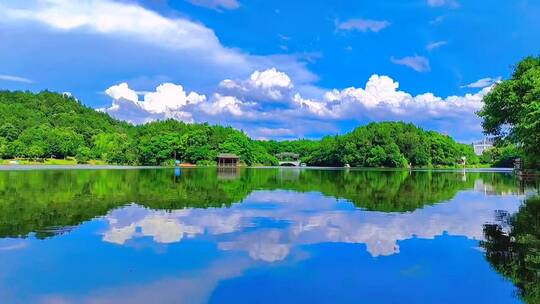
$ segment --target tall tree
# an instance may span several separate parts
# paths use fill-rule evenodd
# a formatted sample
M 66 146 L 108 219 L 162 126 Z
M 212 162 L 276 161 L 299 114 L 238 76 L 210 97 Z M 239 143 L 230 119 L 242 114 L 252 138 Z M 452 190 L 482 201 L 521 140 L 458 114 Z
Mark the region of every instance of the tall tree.
M 515 143 L 521 146 L 526 153 L 529 164 L 534 165 L 538 165 L 538 159 L 540 156 L 540 56 L 536 57 L 528 57 L 519 62 L 515 68 L 511 78 L 496 85 L 484 98 L 485 107 L 478 113 L 483 119 L 483 127 L 486 133 L 507 141 Z

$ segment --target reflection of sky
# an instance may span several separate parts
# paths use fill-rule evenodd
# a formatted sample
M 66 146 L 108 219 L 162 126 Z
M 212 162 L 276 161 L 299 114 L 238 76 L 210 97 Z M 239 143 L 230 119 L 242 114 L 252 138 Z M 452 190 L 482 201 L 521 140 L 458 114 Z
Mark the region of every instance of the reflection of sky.
M 494 221 L 495 210 L 517 211 L 521 199 L 515 196 L 487 196 L 481 191 L 462 191 L 453 200 L 405 213 L 372 212 L 356 209 L 349 202 L 323 196 L 318 193 L 300 193 L 289 191 L 255 191 L 240 204 L 224 208 L 174 210 L 170 212 L 146 209 L 135 204 L 112 211 L 104 217 L 81 225 L 69 233 L 41 241 L 33 239 L 5 239 L 0 241 L 0 299 L 22 298 L 24 302 L 61 303 L 136 303 L 261 302 L 305 301 L 320 302 L 358 302 L 359 298 L 369 302 L 394 303 L 397 296 L 405 302 L 429 302 L 453 299 L 447 303 L 473 299 L 477 302 L 504 303 L 515 301 L 511 284 L 495 274 L 485 261 L 476 240 L 482 239 L 482 224 Z M 279 298 L 292 283 L 296 287 L 287 292 L 291 298 Z
M 206 234 L 220 249 L 245 251 L 254 259 L 272 262 L 285 259 L 291 247 L 328 242 L 357 243 L 365 244 L 371 256 L 390 255 L 399 252 L 398 241 L 406 240 L 414 237 L 431 239 L 446 232 L 450 235 L 463 236 L 477 240 L 483 237 L 482 224 L 493 220 L 495 210 L 518 211 L 515 197 L 504 197 L 492 196 L 488 203 L 482 194 L 475 192 L 464 192 L 457 196 L 452 202 L 429 206 L 414 212 L 402 213 L 392 213 L 374 212 L 339 208 L 347 202 L 324 197 L 314 193 L 306 194 L 284 191 L 259 191 L 251 194 L 244 203 L 225 209 L 189 209 L 169 212 L 150 210 L 134 205 L 111 212 L 106 218 L 110 227 L 104 233 L 102 240 L 122 245 L 133 242 L 142 237 L 151 237 L 155 243 L 169 243 L 178 242 L 185 238 L 192 238 Z

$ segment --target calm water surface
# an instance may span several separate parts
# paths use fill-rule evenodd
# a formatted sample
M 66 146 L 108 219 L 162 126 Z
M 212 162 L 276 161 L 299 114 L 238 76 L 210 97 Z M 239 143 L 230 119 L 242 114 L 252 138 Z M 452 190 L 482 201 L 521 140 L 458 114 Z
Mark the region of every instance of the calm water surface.
M 287 169 L 248 169 L 219 171 L 215 169 L 74 170 L 0 171 L 0 303 L 386 303 L 537 303 L 540 298 L 540 202 L 535 185 L 520 185 L 509 173 L 374 171 Z

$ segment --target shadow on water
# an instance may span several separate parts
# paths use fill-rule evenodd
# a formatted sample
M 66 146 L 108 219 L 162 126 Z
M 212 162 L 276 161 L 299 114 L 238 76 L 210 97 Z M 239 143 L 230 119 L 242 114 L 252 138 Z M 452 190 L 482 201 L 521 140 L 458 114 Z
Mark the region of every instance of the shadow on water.
M 226 171 L 215 169 L 175 169 L 120 170 L 80 170 L 0 171 L 0 237 L 20 237 L 35 232 L 37 238 L 45 238 L 59 233 L 90 219 L 107 214 L 109 210 L 135 202 L 142 206 L 154 209 L 171 210 L 190 208 L 226 207 L 241 202 L 252 192 L 258 190 L 289 190 L 299 192 L 319 192 L 326 196 L 349 200 L 356 207 L 372 211 L 395 212 L 405 212 L 452 199 L 458 191 L 470 189 L 480 190 L 488 194 L 512 193 L 518 189 L 511 175 L 491 172 L 437 172 L 330 170 L 296 170 L 275 168 L 261 169 L 235 169 Z
M 540 303 L 540 196 L 528 197 L 520 208 L 518 212 L 514 214 L 509 214 L 502 211 L 499 215 L 497 223 L 489 224 L 485 224 L 484 229 L 485 241 L 481 241 L 481 246 L 486 250 L 486 258 L 496 271 L 500 273 L 512 281 L 519 289 L 519 295 L 524 302 L 529 303 Z

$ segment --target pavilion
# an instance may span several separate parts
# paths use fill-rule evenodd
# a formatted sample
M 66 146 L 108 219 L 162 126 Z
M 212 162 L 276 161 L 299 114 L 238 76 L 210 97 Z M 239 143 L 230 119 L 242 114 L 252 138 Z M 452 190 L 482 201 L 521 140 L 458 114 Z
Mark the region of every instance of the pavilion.
M 234 154 L 228 153 L 220 153 L 217 158 L 218 160 L 218 167 L 237 167 L 239 162 L 240 157 Z

